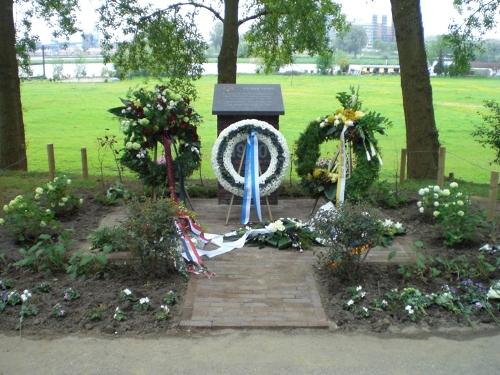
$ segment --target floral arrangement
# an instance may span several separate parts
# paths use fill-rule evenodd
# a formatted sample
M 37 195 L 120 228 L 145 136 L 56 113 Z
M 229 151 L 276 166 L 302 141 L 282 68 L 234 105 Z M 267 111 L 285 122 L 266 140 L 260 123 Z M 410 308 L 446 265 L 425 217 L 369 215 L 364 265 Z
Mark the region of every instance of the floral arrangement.
M 290 162 L 288 146 L 285 139 L 282 134 L 271 125 L 266 122 L 252 119 L 239 121 L 229 126 L 221 132 L 214 145 L 212 151 L 212 167 L 219 182 L 227 191 L 239 196 L 243 196 L 244 178 L 244 171 L 238 172 L 235 168 L 232 162 L 232 155 L 237 145 L 241 142 L 245 142 L 251 130 L 256 130 L 258 141 L 265 144 L 270 154 L 270 165 L 259 177 L 260 196 L 266 196 L 278 189 L 284 177 Z
M 155 187 L 163 185 L 166 180 L 165 158 L 158 153 L 157 144 L 163 144 L 165 134 L 172 140 L 176 179 L 187 177 L 200 167 L 201 160 L 200 149 L 201 145 L 197 130 L 202 117 L 190 106 L 191 98 L 176 93 L 164 86 L 156 86 L 153 91 L 141 88 L 132 92 L 126 99 L 122 99 L 123 106 L 108 110 L 120 118 L 120 124 L 124 137 L 124 146 L 121 158 L 121 163 L 137 173 L 146 185 Z
M 297 172 L 305 189 L 314 197 L 322 196 L 331 201 L 335 201 L 338 177 L 338 157 L 330 160 L 320 159 L 320 145 L 327 141 L 339 139 L 345 127 L 345 139 L 350 146 L 353 156 L 350 151 L 347 156 L 352 159 L 347 165 L 352 170 L 346 182 L 346 190 L 347 198 L 357 200 L 362 197 L 377 178 L 381 166 L 380 152 L 375 134 L 385 134 L 385 127 L 390 125 L 390 121 L 375 112 L 365 113 L 362 109 L 362 104 L 359 98 L 359 92 L 351 87 L 351 93 L 341 92 L 336 96 L 342 106 L 332 114 L 317 119 L 311 122 L 296 142 L 296 160 Z
M 316 240 L 317 236 L 304 222 L 294 218 L 281 218 L 273 222 L 256 224 L 252 227 L 246 226 L 226 235 L 226 238 L 233 238 L 240 237 L 250 229 L 259 229 L 263 228 L 267 229 L 267 233 L 256 235 L 248 238 L 249 243 L 253 243 L 262 247 L 267 246 L 271 246 L 280 249 L 284 249 L 293 248 L 301 252 L 306 249 L 309 249 Z
M 457 182 L 451 182 L 448 188 L 443 189 L 437 185 L 431 185 L 419 189 L 418 193 L 421 197 L 417 204 L 418 211 L 422 214 L 431 216 L 435 222 L 442 227 L 445 246 L 452 246 L 460 244 L 473 238 L 477 230 L 480 218 L 474 215 L 470 211 L 471 203 L 467 194 L 460 189 Z

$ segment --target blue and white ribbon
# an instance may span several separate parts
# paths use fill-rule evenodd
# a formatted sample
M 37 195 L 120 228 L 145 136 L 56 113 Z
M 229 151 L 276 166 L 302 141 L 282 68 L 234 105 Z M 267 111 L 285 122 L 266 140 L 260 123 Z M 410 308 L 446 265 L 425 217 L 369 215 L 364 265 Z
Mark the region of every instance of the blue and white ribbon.
M 244 187 L 241 218 L 241 224 L 247 224 L 250 220 L 250 213 L 252 201 L 253 201 L 259 221 L 262 222 L 261 208 L 260 203 L 259 170 L 258 145 L 258 140 L 255 129 L 248 134 L 245 156 L 245 166 Z
M 337 191 L 336 198 L 338 207 L 344 203 L 345 195 L 345 189 L 347 173 L 347 143 L 345 140 L 345 133 L 349 127 L 353 125 L 352 121 L 350 122 L 346 122 L 340 136 L 340 168 L 337 186 Z

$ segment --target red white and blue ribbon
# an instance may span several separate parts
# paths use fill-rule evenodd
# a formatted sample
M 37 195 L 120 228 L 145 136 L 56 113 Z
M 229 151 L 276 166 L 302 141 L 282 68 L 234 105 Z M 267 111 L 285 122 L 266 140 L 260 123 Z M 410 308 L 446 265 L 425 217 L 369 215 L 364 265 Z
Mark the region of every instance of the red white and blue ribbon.
M 245 166 L 244 187 L 241 218 L 241 224 L 247 224 L 250 220 L 250 215 L 252 200 L 255 207 L 257 216 L 260 222 L 262 222 L 262 218 L 260 202 L 259 171 L 258 144 L 258 140 L 255 129 L 248 134 L 245 156 Z

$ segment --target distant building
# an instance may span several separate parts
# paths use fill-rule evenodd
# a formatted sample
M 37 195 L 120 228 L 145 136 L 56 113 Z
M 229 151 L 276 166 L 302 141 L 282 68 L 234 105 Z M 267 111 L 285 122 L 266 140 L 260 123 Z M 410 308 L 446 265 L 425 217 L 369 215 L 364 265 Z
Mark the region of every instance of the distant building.
M 388 19 L 387 15 L 381 15 L 381 23 L 378 22 L 378 15 L 372 15 L 372 19 L 371 24 L 360 25 L 365 29 L 368 39 L 366 48 L 373 49 L 376 41 L 391 42 L 395 42 L 395 33 L 393 25 L 388 26 Z

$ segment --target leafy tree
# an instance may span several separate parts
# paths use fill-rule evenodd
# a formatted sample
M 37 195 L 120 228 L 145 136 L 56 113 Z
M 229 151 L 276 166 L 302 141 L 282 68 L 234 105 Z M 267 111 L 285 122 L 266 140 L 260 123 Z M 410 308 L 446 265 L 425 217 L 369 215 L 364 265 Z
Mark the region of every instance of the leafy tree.
M 336 45 L 340 49 L 347 52 L 354 54 L 354 57 L 367 45 L 368 39 L 366 32 L 363 27 L 354 25 L 352 25 L 349 30 L 345 33 L 338 36 Z
M 481 48 L 476 52 L 476 60 L 484 62 L 493 62 L 500 63 L 500 40 L 496 39 L 488 39 L 490 40 L 485 40 L 482 44 Z
M 440 75 L 446 75 L 447 69 L 447 68 L 444 63 L 444 58 L 442 50 L 441 50 L 438 57 L 438 60 L 433 70 L 435 74 Z
M 223 83 L 234 83 L 236 79 L 236 66 L 239 41 L 239 27 L 248 22 L 252 22 L 246 37 L 249 54 L 262 57 L 266 71 L 271 71 L 292 62 L 293 53 L 306 52 L 312 55 L 320 53 L 328 48 L 328 36 L 331 29 L 342 30 L 345 26 L 345 19 L 341 12 L 341 6 L 330 0 L 258 0 L 243 3 L 238 0 L 218 0 L 206 1 L 188 0 L 158 5 L 138 6 L 134 0 L 104 0 L 100 9 L 101 19 L 100 23 L 104 36 L 104 50 L 108 59 L 112 60 L 122 71 L 126 72 L 140 68 L 144 68 L 154 75 L 168 75 L 172 77 L 187 77 L 196 78 L 200 75 L 206 46 L 196 28 L 194 20 L 196 15 L 203 11 L 223 23 L 222 41 L 218 61 L 218 82 Z M 116 39 L 118 29 L 129 38 L 124 41 Z
M 449 27 L 449 32 L 446 38 L 453 48 L 454 61 L 453 66 L 449 69 L 458 74 L 462 74 L 470 70 L 470 62 L 475 56 L 478 46 L 481 46 L 481 40 L 486 32 L 493 29 L 497 24 L 500 18 L 500 0 L 454 0 L 454 5 L 462 16 L 463 20 L 453 22 Z
M 221 22 L 216 22 L 211 30 L 209 38 L 211 47 L 217 52 L 220 51 L 220 50 L 222 44 L 223 28 L 223 23 Z
M 0 0 L 0 135 L 0 170 L 5 169 L 27 170 L 26 146 L 20 93 L 19 66 L 29 71 L 29 53 L 36 48 L 37 37 L 31 33 L 31 25 L 35 18 L 43 20 L 46 24 L 53 26 L 54 36 L 70 35 L 76 32 L 75 23 L 75 10 L 77 6 L 77 0 L 38 0 L 34 1 L 16 0 L 16 5 L 25 11 L 18 18 L 15 24 L 14 19 L 14 0 Z
M 318 55 L 316 58 L 316 65 L 318 70 L 322 75 L 331 74 L 332 70 L 333 60 L 334 57 L 332 52 L 327 51 Z
M 472 132 L 473 137 L 477 139 L 477 141 L 485 147 L 490 147 L 495 153 L 494 163 L 500 164 L 500 104 L 493 100 L 488 100 L 483 104 L 487 111 L 481 114 L 484 123 L 480 125 Z

